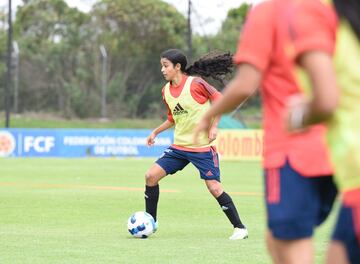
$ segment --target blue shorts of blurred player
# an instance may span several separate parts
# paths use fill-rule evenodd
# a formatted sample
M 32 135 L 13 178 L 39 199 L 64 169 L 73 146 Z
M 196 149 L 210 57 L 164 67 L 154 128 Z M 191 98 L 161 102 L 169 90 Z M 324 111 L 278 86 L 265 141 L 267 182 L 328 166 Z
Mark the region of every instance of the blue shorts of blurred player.
M 292 168 L 288 161 L 284 166 L 278 169 L 267 169 L 265 172 L 265 194 L 268 219 L 268 227 L 275 238 L 283 240 L 293 240 L 311 237 L 315 227 L 319 225 L 326 219 L 330 212 L 337 194 L 337 190 L 331 176 L 309 177 L 304 177 Z

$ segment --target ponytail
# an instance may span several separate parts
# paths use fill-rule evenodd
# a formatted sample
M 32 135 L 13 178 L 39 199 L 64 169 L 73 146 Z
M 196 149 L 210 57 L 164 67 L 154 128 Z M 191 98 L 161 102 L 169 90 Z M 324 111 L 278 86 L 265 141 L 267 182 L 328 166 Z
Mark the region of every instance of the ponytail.
M 210 77 L 222 83 L 225 76 L 233 71 L 233 60 L 232 56 L 230 52 L 224 52 L 214 51 L 207 54 L 196 60 L 193 64 L 186 68 L 187 64 L 187 59 L 183 52 L 177 49 L 170 49 L 165 51 L 161 53 L 161 58 L 165 58 L 172 62 L 175 66 L 178 62 L 180 64 L 182 72 L 188 75 L 192 75 L 199 76 L 203 78 Z
M 232 72 L 234 67 L 233 60 L 232 56 L 230 52 L 222 52 L 214 51 L 216 52 L 211 52 L 203 56 L 197 60 L 184 71 L 187 75 L 198 75 L 204 78 L 209 77 L 222 82 L 225 75 Z

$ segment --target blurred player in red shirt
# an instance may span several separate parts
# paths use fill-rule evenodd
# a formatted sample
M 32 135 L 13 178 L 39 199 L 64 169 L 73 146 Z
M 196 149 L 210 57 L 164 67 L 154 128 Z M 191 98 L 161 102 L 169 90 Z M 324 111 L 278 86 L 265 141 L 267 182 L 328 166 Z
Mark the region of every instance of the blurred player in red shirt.
M 288 25 L 291 13 L 298 1 L 294 0 L 275 0 L 264 2 L 254 7 L 249 14 L 240 38 L 234 61 L 238 66 L 236 75 L 224 91 L 224 96 L 211 107 L 202 120 L 195 131 L 195 140 L 199 132 L 208 129 L 212 117 L 232 110 L 252 94 L 259 86 L 263 103 L 264 153 L 265 197 L 266 203 L 268 232 L 266 238 L 267 246 L 274 263 L 294 263 L 305 264 L 314 262 L 314 251 L 312 243 L 313 230 L 326 219 L 332 207 L 337 191 L 332 179 L 332 167 L 329 161 L 328 152 L 325 142 L 325 127 L 321 125 L 312 126 L 305 131 L 297 133 L 288 133 L 284 120 L 287 110 L 287 102 L 290 97 L 297 94 L 306 94 L 305 87 L 301 82 L 302 76 L 298 70 L 297 66 L 290 55 L 292 46 L 288 31 Z

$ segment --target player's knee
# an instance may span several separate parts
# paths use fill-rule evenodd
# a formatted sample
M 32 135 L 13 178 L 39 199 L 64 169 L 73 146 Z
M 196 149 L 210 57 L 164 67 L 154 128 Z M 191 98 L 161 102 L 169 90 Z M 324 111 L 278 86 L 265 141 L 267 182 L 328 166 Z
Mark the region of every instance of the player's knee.
M 145 175 L 145 177 L 146 185 L 151 186 L 153 186 L 157 184 L 158 183 L 158 179 L 155 174 L 150 171 L 148 171 Z
M 215 197 L 219 197 L 222 194 L 223 190 L 221 187 L 222 186 L 216 185 L 211 185 L 207 187 L 209 188 L 208 189 L 211 194 Z

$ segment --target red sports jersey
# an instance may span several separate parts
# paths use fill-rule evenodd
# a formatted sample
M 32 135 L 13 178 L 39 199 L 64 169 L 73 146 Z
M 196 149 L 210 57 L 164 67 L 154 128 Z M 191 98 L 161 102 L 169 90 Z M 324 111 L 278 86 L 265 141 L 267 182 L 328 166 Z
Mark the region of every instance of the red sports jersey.
M 288 97 L 304 91 L 298 80 L 295 61 L 290 55 L 292 47 L 289 38 L 288 25 L 292 7 L 296 4 L 296 0 L 276 0 L 264 2 L 254 7 L 248 17 L 239 41 L 238 48 L 234 60 L 235 64 L 247 63 L 252 65 L 262 72 L 263 77 L 260 89 L 263 100 L 263 108 L 264 116 L 263 120 L 264 134 L 264 167 L 268 169 L 282 167 L 288 159 L 293 168 L 305 176 L 315 176 L 328 175 L 332 173 L 332 168 L 328 156 L 328 152 L 325 142 L 325 127 L 321 125 L 313 126 L 303 133 L 289 134 L 285 125 L 284 118 L 286 114 Z
M 338 28 L 338 20 L 336 12 L 332 5 L 328 4 L 323 1 L 306 0 L 297 5 L 295 10 L 291 16 L 289 27 L 289 33 L 293 47 L 290 54 L 295 61 L 299 55 L 305 52 L 315 50 L 324 51 L 332 55 L 335 49 L 337 26 Z

